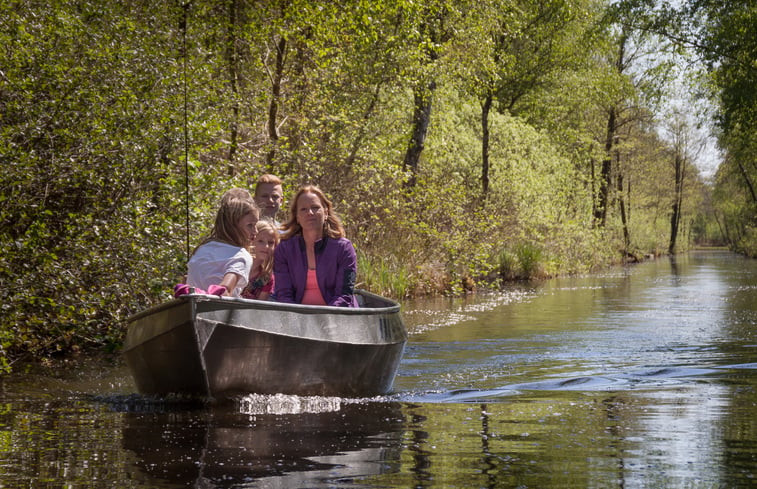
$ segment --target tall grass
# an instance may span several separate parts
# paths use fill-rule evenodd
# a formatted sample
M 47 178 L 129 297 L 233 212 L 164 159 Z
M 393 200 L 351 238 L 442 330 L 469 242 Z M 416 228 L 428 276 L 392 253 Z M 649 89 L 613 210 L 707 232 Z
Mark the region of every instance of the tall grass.
M 402 299 L 409 295 L 411 288 L 411 277 L 406 264 L 400 263 L 394 255 L 383 257 L 370 256 L 359 249 L 357 253 L 358 263 L 358 282 L 357 286 L 378 294 L 397 299 Z
M 531 243 L 520 243 L 512 249 L 506 247 L 501 249 L 495 257 L 496 267 L 500 278 L 504 280 L 529 279 L 543 278 L 545 274 L 544 253 L 540 247 Z

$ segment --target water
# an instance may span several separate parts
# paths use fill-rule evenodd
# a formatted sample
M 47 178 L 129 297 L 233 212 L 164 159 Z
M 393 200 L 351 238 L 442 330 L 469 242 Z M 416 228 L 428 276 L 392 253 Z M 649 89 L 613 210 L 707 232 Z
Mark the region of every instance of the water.
M 490 488 L 674 488 L 753 487 L 757 480 L 757 263 L 726 252 L 699 252 L 670 259 L 666 258 L 589 277 L 555 279 L 541 284 L 511 287 L 499 294 L 411 302 L 402 305 L 410 336 L 392 396 L 373 399 L 353 399 L 251 395 L 217 406 L 191 405 L 179 399 L 154 400 L 138 396 L 121 358 L 98 358 L 34 368 L 2 379 L 0 403 L 0 487 L 136 487 L 385 488 L 389 487 Z

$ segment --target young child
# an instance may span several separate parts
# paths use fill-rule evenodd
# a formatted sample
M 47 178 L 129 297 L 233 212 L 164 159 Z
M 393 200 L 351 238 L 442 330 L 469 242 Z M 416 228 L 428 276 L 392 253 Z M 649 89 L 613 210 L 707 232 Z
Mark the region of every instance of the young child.
M 256 226 L 257 235 L 253 241 L 252 248 L 254 257 L 247 285 L 242 292 L 242 297 L 248 299 L 269 300 L 274 288 L 273 263 L 274 250 L 279 241 L 279 233 L 275 224 L 269 220 L 264 219 L 259 221 Z
M 239 297 L 248 280 L 253 260 L 247 249 L 255 237 L 256 231 L 255 227 L 259 218 L 259 211 L 251 199 L 232 197 L 222 201 L 216 216 L 215 224 L 211 232 L 195 250 L 188 263 L 188 272 L 186 290 L 193 287 L 212 294 Z M 175 295 L 182 295 L 176 286 Z

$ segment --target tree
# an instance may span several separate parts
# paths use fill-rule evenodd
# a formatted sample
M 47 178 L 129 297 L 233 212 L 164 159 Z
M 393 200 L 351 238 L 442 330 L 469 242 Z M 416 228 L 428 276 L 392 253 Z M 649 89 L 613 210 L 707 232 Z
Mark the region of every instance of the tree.
M 413 111 L 411 135 L 407 147 L 403 161 L 403 171 L 409 174 L 406 186 L 412 188 L 416 186 L 419 163 L 424 147 L 427 134 L 431 119 L 434 92 L 437 86 L 435 69 L 444 43 L 450 40 L 452 36 L 450 25 L 451 11 L 453 7 L 445 2 L 424 4 L 417 29 L 420 38 L 416 41 L 420 46 L 421 58 L 416 79 L 412 81 L 413 89 Z
M 626 87 L 615 94 L 607 108 L 606 128 L 603 141 L 604 151 L 598 185 L 597 203 L 594 209 L 594 224 L 602 228 L 606 225 L 612 185 L 614 146 L 618 140 L 618 133 L 623 126 L 645 116 L 645 110 L 656 111 L 665 94 L 664 89 L 670 82 L 675 64 L 676 44 L 659 35 L 654 28 L 659 21 L 645 0 L 620 1 L 608 8 L 607 19 L 615 32 L 616 50 L 612 64 L 618 77 L 627 79 Z
M 671 163 L 674 175 L 670 217 L 670 237 L 668 253 L 675 253 L 678 245 L 678 238 L 684 213 L 684 198 L 692 179 L 695 175 L 695 168 L 694 164 L 703 146 L 702 142 L 698 141 L 693 132 L 691 124 L 681 111 L 675 110 L 671 116 L 666 129 L 669 137 L 671 148 Z
M 152 294 L 150 287 L 156 282 L 150 271 L 171 261 L 168 257 L 182 249 L 178 207 L 182 195 L 179 176 L 183 168 L 173 160 L 181 146 L 182 96 L 179 23 L 182 8 L 168 9 L 151 4 L 129 5 L 103 5 L 99 2 L 53 2 L 4 9 L 0 21 L 2 80 L 0 98 L 3 114 L 0 138 L 3 171 L 0 175 L 0 245 L 4 250 L 0 262 L 0 299 L 10 308 L 0 324 L 0 340 L 8 348 L 36 353 L 94 344 L 113 344 L 121 338 L 118 319 Z M 6 339 L 13 338 L 13 346 L 7 346 Z
M 757 155 L 757 133 L 753 130 L 757 123 L 757 69 L 753 63 L 757 55 L 757 40 L 753 34 L 754 25 L 757 21 L 757 11 L 750 0 L 695 0 L 686 5 L 682 10 L 690 28 L 688 40 L 703 57 L 711 79 L 711 88 L 717 103 L 716 123 L 719 129 L 719 145 L 726 155 L 718 171 L 715 186 L 715 206 L 722 213 L 721 220 L 732 247 L 749 255 L 757 256 Z
M 482 133 L 481 193 L 484 197 L 489 193 L 490 166 L 489 157 L 490 125 L 489 116 L 491 109 L 503 113 L 518 114 L 518 104 L 526 95 L 556 82 L 555 74 L 573 65 L 580 54 L 580 36 L 575 32 L 585 28 L 582 21 L 587 4 L 581 1 L 551 0 L 543 2 L 518 1 L 510 3 L 481 3 L 474 10 L 478 15 L 468 15 L 470 32 L 459 37 L 469 53 L 480 58 L 475 63 L 478 67 L 474 76 L 469 82 L 468 90 L 478 98 L 481 108 L 480 124 Z M 471 47 L 471 43 L 487 46 L 484 51 Z

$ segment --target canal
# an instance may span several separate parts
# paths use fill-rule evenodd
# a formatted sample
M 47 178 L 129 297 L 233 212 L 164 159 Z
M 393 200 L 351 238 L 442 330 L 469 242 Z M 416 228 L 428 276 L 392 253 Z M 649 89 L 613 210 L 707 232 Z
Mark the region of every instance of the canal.
M 59 362 L 3 377 L 0 386 L 0 487 L 241 488 L 510 488 L 747 488 L 757 483 L 757 262 L 723 251 L 698 251 L 586 276 L 515 285 L 497 293 L 403 303 L 409 340 L 391 396 L 363 399 L 248 395 L 222 405 L 191 405 L 176 399 L 149 400 L 138 395 L 121 357 Z

